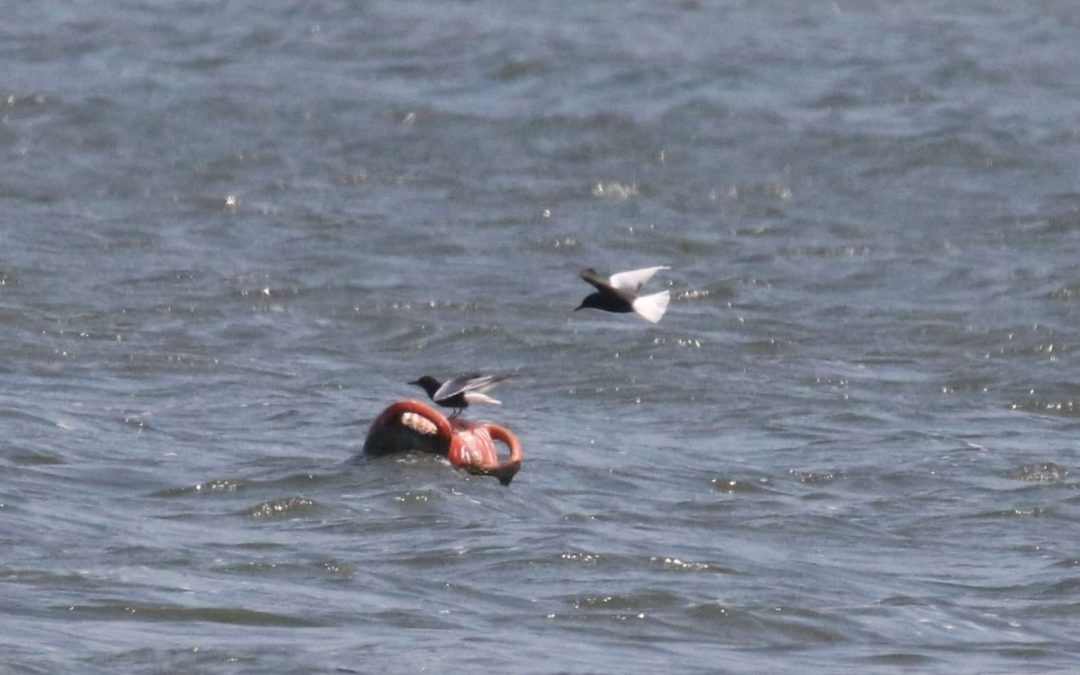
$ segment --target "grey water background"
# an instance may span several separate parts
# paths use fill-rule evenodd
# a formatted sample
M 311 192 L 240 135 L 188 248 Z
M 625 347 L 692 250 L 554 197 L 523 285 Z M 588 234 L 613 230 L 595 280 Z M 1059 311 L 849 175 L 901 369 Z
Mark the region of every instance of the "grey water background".
M 0 670 L 7 673 L 665 672 L 1073 672 L 1080 667 L 1080 480 L 1076 475 L 1080 410 L 1080 6 L 1074 3 L 922 2 L 60 2 L 1 2 L 0 48 Z M 505 405 L 468 411 L 510 425 L 525 443 L 525 465 L 511 486 L 458 473 L 432 456 L 356 461 L 368 423 L 393 399 L 421 394 L 405 381 L 472 370 L 517 372 L 498 392 Z M 628 316 L 570 311 L 590 289 L 575 276 L 587 264 L 608 271 L 670 264 L 649 286 L 673 292 L 669 313 L 657 327 Z

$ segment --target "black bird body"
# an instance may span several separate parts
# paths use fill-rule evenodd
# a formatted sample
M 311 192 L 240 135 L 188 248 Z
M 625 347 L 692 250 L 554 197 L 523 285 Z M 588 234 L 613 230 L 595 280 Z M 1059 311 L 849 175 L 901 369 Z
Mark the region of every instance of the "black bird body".
M 587 296 L 577 309 L 590 308 L 616 313 L 629 313 L 633 311 L 632 304 L 633 295 L 628 292 L 611 287 L 609 281 L 596 273 L 594 269 L 588 268 L 580 273 L 581 278 L 599 290 Z
M 616 313 L 636 313 L 652 323 L 657 323 L 666 311 L 671 296 L 667 290 L 651 295 L 638 295 L 640 288 L 660 270 L 671 269 L 665 265 L 612 274 L 609 278 L 599 274 L 592 268 L 586 268 L 580 272 L 580 277 L 595 288 L 596 292 L 588 295 L 576 309 L 591 308 Z
M 474 403 L 485 403 L 501 405 L 501 401 L 487 395 L 487 391 L 511 376 L 507 374 L 491 375 L 483 375 L 474 373 L 460 376 L 441 382 L 430 375 L 426 375 L 414 381 L 408 383 L 423 388 L 431 400 L 442 406 L 455 409 L 453 416 L 460 414 L 463 409 Z

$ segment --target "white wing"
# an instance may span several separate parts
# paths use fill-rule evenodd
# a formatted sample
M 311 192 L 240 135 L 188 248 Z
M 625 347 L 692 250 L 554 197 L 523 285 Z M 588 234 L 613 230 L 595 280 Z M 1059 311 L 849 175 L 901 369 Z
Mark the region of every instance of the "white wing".
M 496 405 L 502 405 L 501 401 L 481 392 L 472 391 L 465 393 L 465 397 L 468 403 L 473 404 L 480 403 L 484 403 Z
M 654 324 L 660 321 L 667 309 L 670 299 L 670 292 L 666 290 L 659 293 L 639 297 L 633 300 L 632 307 L 635 312 L 647 320 Z
M 431 398 L 436 401 L 448 398 L 460 393 L 484 393 L 506 378 L 506 375 L 491 375 L 487 376 L 471 375 L 466 375 L 453 378 L 443 383 Z
M 641 269 L 622 272 L 614 274 L 610 277 L 610 285 L 614 288 L 628 291 L 635 292 L 639 289 L 655 275 L 658 271 L 662 270 L 671 269 L 667 266 L 655 266 Z

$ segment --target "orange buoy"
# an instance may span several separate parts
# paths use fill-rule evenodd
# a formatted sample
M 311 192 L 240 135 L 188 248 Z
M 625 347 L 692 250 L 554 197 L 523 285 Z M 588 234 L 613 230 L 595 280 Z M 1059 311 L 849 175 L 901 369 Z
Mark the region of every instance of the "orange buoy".
M 412 450 L 417 450 L 446 456 L 454 467 L 476 475 L 489 475 L 497 478 L 502 485 L 508 485 L 521 467 L 523 452 L 518 438 L 506 427 L 490 421 L 473 422 L 459 417 L 448 418 L 430 406 L 416 399 L 405 399 L 392 404 L 377 417 L 368 432 L 363 448 L 364 455 L 379 456 Z M 505 444 L 509 450 L 509 459 L 500 460 L 495 441 Z

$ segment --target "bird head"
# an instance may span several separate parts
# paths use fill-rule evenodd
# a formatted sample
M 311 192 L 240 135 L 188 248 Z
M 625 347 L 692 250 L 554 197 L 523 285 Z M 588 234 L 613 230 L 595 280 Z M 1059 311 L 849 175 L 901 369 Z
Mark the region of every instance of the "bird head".
M 431 396 L 438 390 L 442 383 L 430 375 L 426 375 L 418 379 L 407 383 L 409 384 L 418 386 L 424 389 L 427 394 Z
M 603 296 L 599 292 L 588 295 L 584 298 L 581 303 L 574 311 L 587 308 L 605 309 L 606 307 Z

